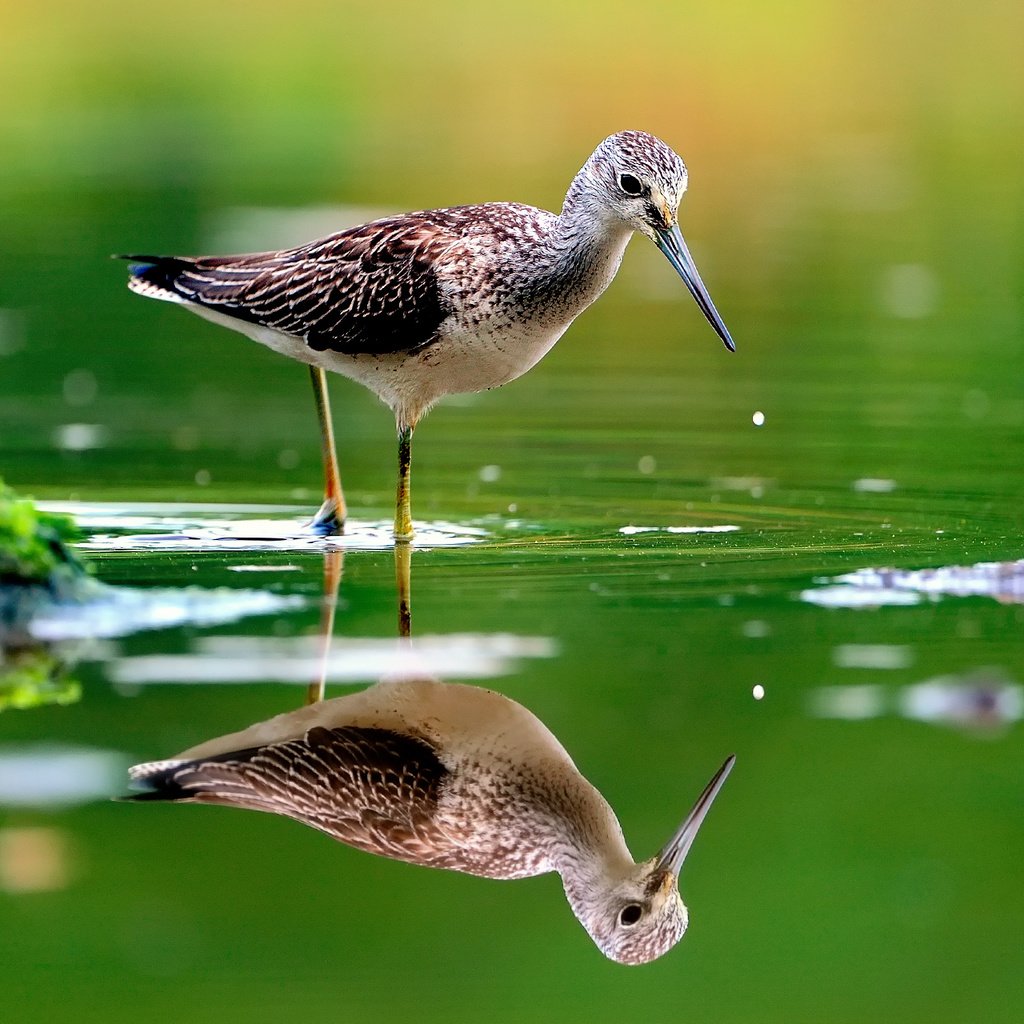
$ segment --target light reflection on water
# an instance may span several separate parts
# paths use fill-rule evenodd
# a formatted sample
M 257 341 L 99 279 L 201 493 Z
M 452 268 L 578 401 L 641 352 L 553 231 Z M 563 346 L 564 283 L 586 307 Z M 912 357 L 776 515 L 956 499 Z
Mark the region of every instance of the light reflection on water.
M 252 616 L 266 616 L 301 607 L 307 602 L 299 595 L 280 595 L 261 590 L 244 590 L 233 588 L 204 589 L 199 587 L 153 588 L 107 587 L 85 602 L 45 602 L 35 609 L 25 627 L 36 640 L 48 642 L 82 639 L 123 637 L 144 630 L 159 630 L 186 625 L 209 626 L 228 623 Z
M 128 755 L 115 751 L 50 742 L 18 745 L 0 745 L 0 807 L 59 808 L 109 798 L 120 792 L 123 786 L 123 775 L 128 763 Z
M 0 891 L 17 895 L 50 892 L 66 888 L 75 878 L 76 872 L 74 842 L 66 829 L 50 825 L 0 827 Z
M 1024 687 L 1008 678 L 1002 670 L 980 669 L 960 675 L 940 676 L 898 688 L 879 684 L 853 684 L 819 687 L 808 694 L 807 705 L 810 713 L 818 717 L 861 721 L 889 715 L 895 715 L 931 724 L 958 728 L 979 735 L 994 736 L 1003 734 L 1007 727 L 1024 716 Z
M 806 602 L 827 607 L 872 607 L 884 605 L 913 605 L 925 600 L 938 600 L 945 597 L 988 597 L 1003 603 L 1024 604 L 1024 560 L 1002 562 L 980 563 L 970 566 L 945 566 L 931 569 L 913 570 L 865 568 L 839 576 L 823 587 L 803 590 L 799 596 Z
M 631 525 L 620 527 L 618 532 L 623 535 L 628 536 L 651 533 L 682 534 L 708 534 L 729 533 L 738 531 L 740 527 L 736 525 L 726 524 L 716 525 L 694 526 L 689 525 L 667 526 L 662 527 L 656 526 L 637 526 Z
M 120 658 L 108 667 L 112 679 L 121 684 L 160 683 L 218 684 L 266 681 L 306 684 L 322 670 L 327 684 L 369 682 L 384 677 L 422 674 L 461 679 L 490 679 L 514 672 L 523 658 L 547 658 L 557 655 L 557 643 L 549 637 L 529 637 L 506 634 L 449 634 L 418 637 L 413 648 L 398 639 L 347 637 L 337 639 L 326 658 L 314 650 L 313 638 L 256 638 L 249 636 L 219 636 L 199 639 L 191 653 L 175 655 L 168 654 Z

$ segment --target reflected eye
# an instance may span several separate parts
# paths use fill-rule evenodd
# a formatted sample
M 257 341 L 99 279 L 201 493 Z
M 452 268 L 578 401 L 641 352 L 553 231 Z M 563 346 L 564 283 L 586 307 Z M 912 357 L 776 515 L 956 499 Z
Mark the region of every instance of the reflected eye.
M 638 196 L 642 194 L 644 190 L 642 184 L 638 178 L 630 174 L 622 174 L 619 179 L 620 186 L 625 193 L 629 195 Z
M 619 917 L 619 923 L 626 928 L 636 924 L 640 919 L 644 910 L 639 904 L 629 904 L 621 910 Z

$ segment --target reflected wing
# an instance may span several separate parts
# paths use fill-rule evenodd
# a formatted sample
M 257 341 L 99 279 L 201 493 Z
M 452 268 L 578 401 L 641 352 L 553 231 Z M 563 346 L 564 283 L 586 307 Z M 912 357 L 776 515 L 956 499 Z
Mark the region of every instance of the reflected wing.
M 450 843 L 434 824 L 440 790 L 448 774 L 432 747 L 418 739 L 386 730 L 350 727 L 329 729 L 316 726 L 299 739 L 190 762 L 157 762 L 132 768 L 132 779 L 148 788 L 133 800 L 176 800 L 239 807 L 285 815 L 323 831 L 341 842 L 374 853 L 418 863 L 438 862 Z
M 438 286 L 437 268 L 462 235 L 456 210 L 380 219 L 295 249 L 233 257 L 174 257 L 128 256 L 134 263 L 129 288 L 146 296 L 193 303 L 244 322 L 256 324 L 304 339 L 311 349 L 349 354 L 380 354 L 416 351 L 429 343 L 452 308 Z

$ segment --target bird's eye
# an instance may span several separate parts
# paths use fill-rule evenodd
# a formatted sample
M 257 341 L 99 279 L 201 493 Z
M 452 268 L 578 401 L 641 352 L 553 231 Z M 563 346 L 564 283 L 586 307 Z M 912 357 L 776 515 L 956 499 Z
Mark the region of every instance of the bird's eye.
M 640 919 L 644 910 L 639 904 L 630 904 L 623 908 L 619 915 L 619 921 L 622 926 L 627 927 L 635 925 Z
M 636 177 L 630 174 L 622 174 L 619 179 L 619 183 L 621 188 L 627 195 L 638 196 L 643 193 L 643 186 L 640 180 Z

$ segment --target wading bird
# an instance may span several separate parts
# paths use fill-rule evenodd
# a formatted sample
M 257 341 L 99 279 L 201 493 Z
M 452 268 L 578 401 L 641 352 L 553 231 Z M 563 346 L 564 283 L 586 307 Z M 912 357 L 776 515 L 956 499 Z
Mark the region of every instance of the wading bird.
M 411 438 L 418 421 L 443 396 L 498 387 L 524 374 L 543 357 L 575 319 L 611 284 L 632 233 L 642 232 L 665 254 L 726 346 L 736 348 L 695 267 L 677 223 L 679 204 L 688 183 L 683 161 L 664 142 L 642 131 L 623 131 L 603 140 L 573 180 L 559 214 L 516 203 L 501 202 L 425 211 L 383 218 L 292 249 L 237 256 L 133 256 L 129 288 L 144 296 L 174 302 L 310 366 L 319 419 L 325 468 L 325 500 L 311 525 L 322 533 L 343 532 L 345 508 L 337 465 L 324 370 L 334 371 L 365 385 L 394 411 L 399 439 L 399 467 L 394 534 L 398 541 L 412 538 L 410 495 Z

